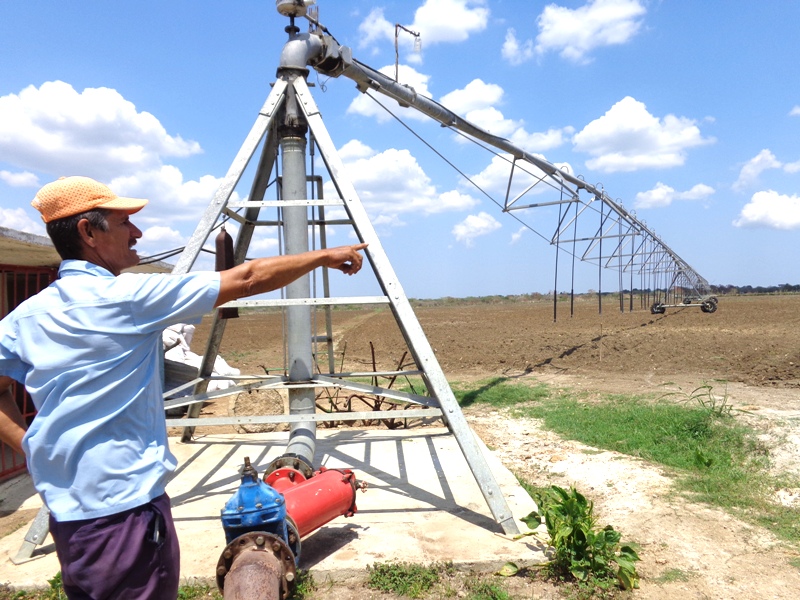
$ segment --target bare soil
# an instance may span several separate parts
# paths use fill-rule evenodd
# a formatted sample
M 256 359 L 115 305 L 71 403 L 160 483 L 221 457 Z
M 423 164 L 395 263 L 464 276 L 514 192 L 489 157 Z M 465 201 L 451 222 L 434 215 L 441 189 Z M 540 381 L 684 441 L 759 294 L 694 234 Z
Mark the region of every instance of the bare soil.
M 770 450 L 774 471 L 800 474 L 800 296 L 721 297 L 717 312 L 708 315 L 696 307 L 673 308 L 658 316 L 639 306 L 621 313 L 619 304 L 606 301 L 600 313 L 597 299 L 582 298 L 573 305 L 560 301 L 554 314 L 553 302 L 424 302 L 414 311 L 450 382 L 478 381 L 500 376 L 594 392 L 665 394 L 671 391 L 690 392 L 701 385 L 710 385 L 714 394 L 747 411 L 738 417 L 747 420 Z M 536 485 L 573 485 L 593 500 L 598 517 L 641 546 L 641 588 L 632 595 L 639 598 L 797 598 L 800 591 L 799 547 L 779 541 L 772 534 L 707 505 L 693 503 L 675 493 L 669 474 L 657 466 L 620 454 L 588 448 L 542 429 L 536 420 L 510 419 L 474 405 L 464 411 L 472 427 L 512 472 Z M 406 346 L 389 309 L 334 310 L 333 319 L 337 371 L 390 370 L 407 361 Z M 281 314 L 249 315 L 228 321 L 221 354 L 244 372 L 281 371 L 283 363 Z M 516 598 L 560 598 L 564 591 L 544 582 L 518 577 L 503 581 Z M 315 596 L 329 600 L 353 597 L 353 590 L 331 586 Z M 775 502 L 796 502 L 800 489 L 779 490 Z M 363 589 L 357 597 L 380 598 L 381 594 Z M 280 399 L 271 399 L 275 409 L 280 409 Z M 206 338 L 201 325 L 196 339 Z
M 553 302 L 424 302 L 414 310 L 447 378 L 452 382 L 478 381 L 504 376 L 524 382 L 542 382 L 589 392 L 660 394 L 710 385 L 714 394 L 748 411 L 737 416 L 756 428 L 763 444 L 769 448 L 774 471 L 800 474 L 800 296 L 721 297 L 717 312 L 708 315 L 695 306 L 670 309 L 658 316 L 637 304 L 633 312 L 621 312 L 618 302 L 605 301 L 600 314 L 596 297 L 576 300 L 573 315 L 567 302 L 559 302 L 555 320 Z M 765 531 L 710 506 L 694 503 L 675 493 L 669 474 L 658 466 L 620 454 L 589 448 L 542 429 L 536 420 L 512 419 L 477 405 L 464 410 L 473 429 L 512 472 L 536 485 L 575 486 L 594 502 L 598 518 L 641 546 L 641 587 L 632 597 L 646 599 L 675 598 L 798 598 L 800 589 L 800 550 Z M 333 311 L 336 371 L 390 370 L 409 361 L 404 341 L 388 308 Z M 283 372 L 283 321 L 280 312 L 245 315 L 227 322 L 220 355 L 244 373 Z M 283 411 L 283 399 L 273 394 L 248 395 L 235 401 L 207 405 L 203 414 L 237 414 L 252 409 L 262 414 Z M 564 592 L 551 584 L 517 576 L 503 581 L 515 598 L 563 598 Z M 384 598 L 375 591 L 332 585 L 318 591 L 315 599 Z M 775 502 L 794 503 L 800 496 L 800 489 L 785 489 L 776 494 Z M 193 350 L 202 354 L 209 322 L 197 328 Z

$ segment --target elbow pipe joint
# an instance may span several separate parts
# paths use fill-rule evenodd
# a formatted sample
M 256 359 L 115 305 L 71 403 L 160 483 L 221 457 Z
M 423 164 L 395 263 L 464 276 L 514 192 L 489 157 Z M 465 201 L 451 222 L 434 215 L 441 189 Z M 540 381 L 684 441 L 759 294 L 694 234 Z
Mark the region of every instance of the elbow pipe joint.
M 278 71 L 287 70 L 298 70 L 308 72 L 308 65 L 312 65 L 319 61 L 324 55 L 324 45 L 320 36 L 312 33 L 304 33 L 300 34 L 292 34 L 288 42 L 285 44 L 281 53 Z

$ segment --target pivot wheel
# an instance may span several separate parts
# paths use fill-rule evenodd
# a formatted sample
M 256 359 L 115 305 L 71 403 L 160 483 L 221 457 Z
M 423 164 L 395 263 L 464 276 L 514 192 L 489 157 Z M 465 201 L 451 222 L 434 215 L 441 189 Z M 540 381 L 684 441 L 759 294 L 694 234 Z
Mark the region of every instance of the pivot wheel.
M 714 313 L 717 309 L 717 301 L 706 300 L 701 305 L 701 310 L 706 313 Z
M 650 309 L 652 314 L 663 314 L 666 312 L 666 308 L 663 303 L 657 302 L 652 305 Z

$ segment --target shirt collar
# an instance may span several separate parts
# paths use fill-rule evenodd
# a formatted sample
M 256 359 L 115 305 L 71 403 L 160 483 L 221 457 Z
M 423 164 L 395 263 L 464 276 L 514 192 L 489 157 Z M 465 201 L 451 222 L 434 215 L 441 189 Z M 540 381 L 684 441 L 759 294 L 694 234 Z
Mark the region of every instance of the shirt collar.
M 59 269 L 58 278 L 77 275 L 89 275 L 103 277 L 115 277 L 112 273 L 103 267 L 87 261 L 70 259 L 62 261 Z

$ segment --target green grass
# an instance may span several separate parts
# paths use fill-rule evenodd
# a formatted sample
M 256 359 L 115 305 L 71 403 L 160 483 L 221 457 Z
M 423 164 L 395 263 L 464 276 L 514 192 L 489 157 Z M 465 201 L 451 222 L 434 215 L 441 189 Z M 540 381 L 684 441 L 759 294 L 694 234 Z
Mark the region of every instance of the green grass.
M 694 404 L 642 396 L 609 395 L 588 402 L 584 395 L 550 388 L 542 384 L 532 387 L 504 379 L 493 379 L 470 389 L 460 389 L 456 393 L 463 407 L 482 402 L 499 408 L 511 407 L 513 416 L 540 418 L 545 428 L 592 447 L 620 452 L 668 467 L 674 475 L 678 489 L 688 494 L 692 500 L 715 505 L 770 530 L 784 540 L 800 543 L 800 510 L 779 505 L 770 499 L 776 489 L 800 485 L 788 477 L 780 478 L 769 475 L 769 453 L 758 441 L 754 431 L 738 422 L 735 417 L 698 402 Z
M 486 404 L 498 408 L 512 407 L 522 403 L 541 400 L 550 397 L 552 393 L 551 387 L 541 383 L 531 386 L 515 383 L 506 378 L 495 378 L 479 383 L 479 387 L 453 384 L 453 391 L 459 404 L 463 407 L 467 407 L 473 404 Z
M 772 476 L 769 472 L 769 451 L 759 443 L 755 432 L 738 421 L 727 403 L 727 395 L 717 398 L 709 384 L 690 393 L 664 396 L 606 395 L 598 398 L 537 383 L 532 385 L 504 378 L 496 378 L 473 384 L 453 384 L 453 390 L 462 408 L 482 404 L 509 410 L 511 417 L 529 417 L 541 419 L 544 427 L 562 436 L 602 450 L 612 450 L 668 467 L 675 479 L 677 489 L 687 494 L 693 501 L 706 502 L 768 529 L 784 540 L 800 543 L 800 509 L 782 506 L 771 499 L 776 489 L 800 486 L 796 478 Z
M 64 592 L 60 572 L 47 582 L 49 587 L 35 590 L 27 590 L 12 591 L 0 584 L 0 600 L 66 600 L 67 596 Z M 178 592 L 177 600 L 223 600 L 223 595 L 219 593 L 216 587 L 204 584 L 182 585 Z M 298 600 L 303 597 L 291 597 Z
M 465 585 L 467 595 L 464 597 L 468 600 L 512 600 L 512 596 L 507 593 L 501 584 L 484 577 L 472 577 L 467 580 Z
M 659 584 L 679 582 L 685 582 L 697 576 L 696 573 L 675 568 L 671 568 L 666 570 L 653 580 L 654 582 Z
M 410 598 L 421 598 L 430 592 L 440 581 L 443 575 L 452 573 L 454 567 L 449 563 L 433 563 L 427 566 L 414 563 L 399 562 L 395 563 L 376 563 L 372 566 L 367 566 L 368 576 L 367 584 L 369 588 Z

